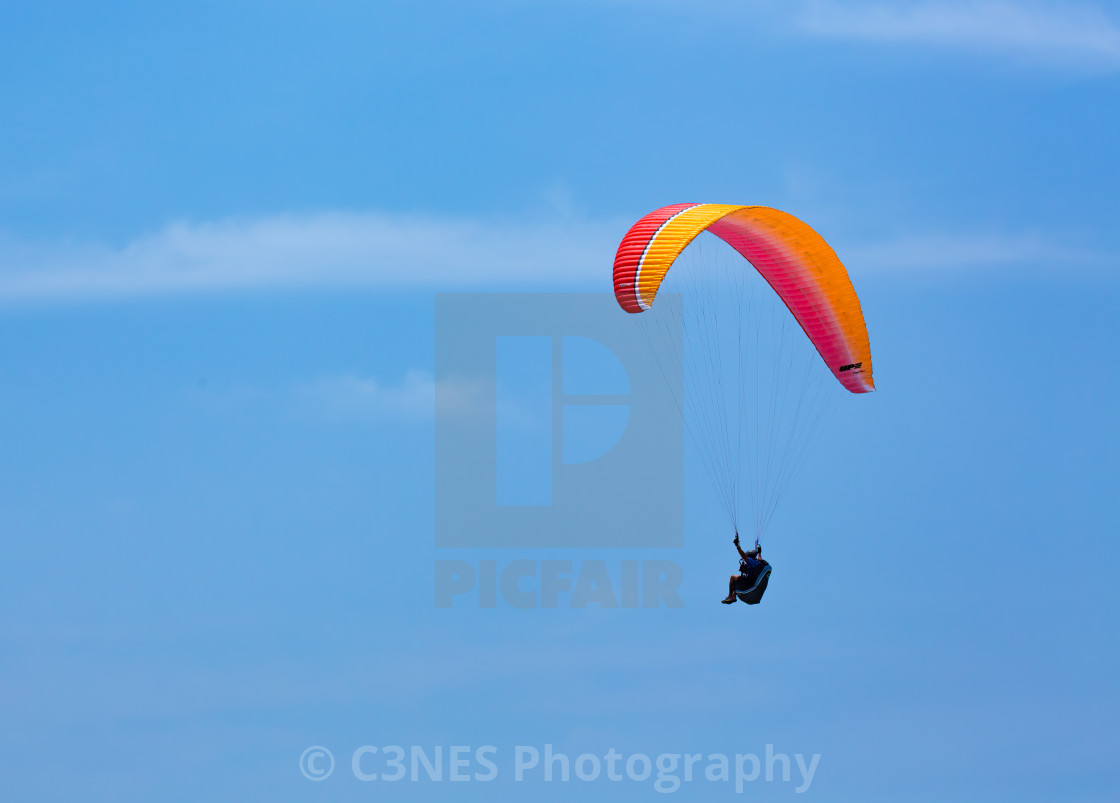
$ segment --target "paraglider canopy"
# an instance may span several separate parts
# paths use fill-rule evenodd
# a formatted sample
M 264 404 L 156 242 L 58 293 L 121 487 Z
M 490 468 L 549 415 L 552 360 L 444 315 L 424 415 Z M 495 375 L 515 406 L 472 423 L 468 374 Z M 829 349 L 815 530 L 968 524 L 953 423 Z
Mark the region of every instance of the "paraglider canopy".
M 649 309 L 668 271 L 682 250 L 700 233 L 707 230 L 726 242 L 751 263 L 783 300 L 839 382 L 855 394 L 874 390 L 868 333 L 860 304 L 843 264 L 820 235 L 794 216 L 769 207 L 714 204 L 677 204 L 652 211 L 631 227 L 618 248 L 614 265 L 614 286 L 616 298 L 623 309 L 634 314 Z
M 860 302 L 842 262 L 821 236 L 798 218 L 770 207 L 696 203 L 669 205 L 645 215 L 629 229 L 618 247 L 613 268 L 613 287 L 619 307 L 636 316 L 663 366 L 685 379 L 678 401 L 686 426 L 736 533 L 743 480 L 752 497 L 756 539 L 764 533 L 780 499 L 815 444 L 827 429 L 841 398 L 875 390 L 868 334 Z M 658 293 L 679 292 L 684 304 L 657 304 Z M 671 332 L 684 330 L 684 342 L 676 346 Z

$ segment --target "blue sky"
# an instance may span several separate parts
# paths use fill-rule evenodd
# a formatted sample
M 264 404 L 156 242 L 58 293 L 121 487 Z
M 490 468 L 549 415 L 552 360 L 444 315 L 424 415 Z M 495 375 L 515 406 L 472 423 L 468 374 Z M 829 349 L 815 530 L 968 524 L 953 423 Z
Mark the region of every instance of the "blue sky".
M 582 753 L 820 753 L 811 788 L 759 781 L 746 790 L 757 799 L 1111 801 L 1117 792 L 1117 500 L 1116 356 L 1120 7 L 1091 2 L 713 2 L 6 4 L 0 11 L 0 751 L 8 797 L 27 801 L 478 799 L 661 799 L 649 783 L 511 781 L 509 753 L 519 744 Z M 696 462 L 686 457 L 681 549 L 453 553 L 434 547 L 434 293 L 607 291 L 614 248 L 630 223 L 652 208 L 683 201 L 765 204 L 792 212 L 818 228 L 849 267 L 868 320 L 879 392 L 846 405 L 840 420 L 859 442 L 824 441 L 774 520 L 774 580 L 761 607 L 717 605 L 734 562 L 723 517 Z M 436 609 L 432 565 L 449 554 L 458 558 L 669 559 L 683 566 L 682 609 Z M 361 783 L 349 771 L 349 754 L 361 745 L 496 745 L 501 776 L 491 783 Z M 311 744 L 331 748 L 340 768 L 318 784 L 300 776 L 299 755 Z M 735 798 L 730 784 L 696 782 L 669 798 Z

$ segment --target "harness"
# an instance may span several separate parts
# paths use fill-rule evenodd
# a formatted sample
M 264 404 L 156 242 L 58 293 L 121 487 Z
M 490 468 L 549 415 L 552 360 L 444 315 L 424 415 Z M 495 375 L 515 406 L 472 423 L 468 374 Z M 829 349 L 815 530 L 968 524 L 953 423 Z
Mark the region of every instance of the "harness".
M 760 558 L 748 557 L 740 560 L 740 577 L 736 585 L 735 593 L 740 600 L 748 604 L 757 604 L 761 599 L 766 589 L 771 571 L 771 567 L 768 562 Z M 756 538 L 756 550 L 759 545 Z
M 755 570 L 764 563 L 760 556 L 756 558 L 746 557 L 740 559 L 740 574 L 745 575 L 749 575 L 752 570 Z M 760 545 L 757 537 L 756 537 L 754 550 L 757 556 Z

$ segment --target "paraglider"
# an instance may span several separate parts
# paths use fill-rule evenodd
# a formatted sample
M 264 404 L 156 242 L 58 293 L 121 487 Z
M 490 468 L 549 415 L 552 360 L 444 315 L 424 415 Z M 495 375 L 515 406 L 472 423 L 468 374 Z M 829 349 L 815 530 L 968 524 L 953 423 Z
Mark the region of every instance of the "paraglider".
M 633 225 L 622 239 L 614 260 L 613 281 L 616 300 L 624 311 L 638 315 L 659 359 L 685 377 L 678 405 L 736 535 L 735 544 L 747 570 L 733 577 L 726 603 L 745 596 L 749 605 L 760 600 L 771 572 L 758 547 L 780 499 L 838 407 L 839 387 L 855 395 L 875 390 L 868 334 L 860 302 L 843 264 L 821 236 L 797 217 L 769 207 L 714 204 L 675 204 L 650 212 Z M 756 548 L 747 554 L 738 546 L 739 518 L 744 474 L 753 512 Z M 667 289 L 681 294 L 684 304 L 657 304 L 658 295 Z M 666 336 L 674 323 L 683 331 L 683 346 Z
M 761 546 L 756 542 L 754 550 L 747 552 L 741 549 L 738 533 L 736 533 L 733 542 L 740 556 L 740 574 L 731 575 L 728 596 L 720 601 L 725 604 L 733 604 L 737 599 L 749 604 L 759 604 L 767 586 L 771 572 L 771 565 L 761 557 Z

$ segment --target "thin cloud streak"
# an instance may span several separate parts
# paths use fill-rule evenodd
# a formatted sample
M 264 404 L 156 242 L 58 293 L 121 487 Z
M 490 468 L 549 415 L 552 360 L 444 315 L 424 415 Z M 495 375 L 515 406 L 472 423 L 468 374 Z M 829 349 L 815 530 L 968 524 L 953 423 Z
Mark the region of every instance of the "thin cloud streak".
M 379 214 L 328 213 L 206 223 L 177 223 L 116 250 L 98 246 L 62 249 L 42 248 L 11 241 L 0 243 L 0 301 L 89 299 L 236 291 L 251 288 L 439 286 L 468 287 L 498 282 L 529 285 L 599 279 L 605 254 L 612 254 L 623 225 L 567 221 L 508 223 L 452 218 L 428 218 Z
M 615 249 L 627 223 L 582 221 L 507 223 L 468 219 L 400 217 L 370 213 L 272 217 L 255 220 L 173 225 L 117 249 L 96 246 L 53 249 L 0 240 L 0 304 L 65 302 L 293 289 L 370 288 L 455 289 L 607 289 Z M 853 275 L 1004 266 L 1015 263 L 1061 262 L 1063 267 L 1094 262 L 1092 255 L 1029 235 L 991 236 L 926 232 L 868 245 L 834 243 Z
M 441 399 L 440 414 L 445 417 L 475 419 L 493 418 L 495 411 L 493 398 L 484 379 L 459 376 L 436 379 L 430 371 L 413 368 L 396 381 L 349 373 L 325 375 L 308 379 L 286 387 L 278 388 L 244 384 L 221 387 L 192 388 L 188 394 L 193 404 L 218 414 L 269 409 L 284 409 L 297 414 L 341 422 L 360 423 L 429 421 L 435 416 L 437 394 Z
M 1014 3 L 1001 0 L 982 0 L 968 3 L 955 0 L 930 1 L 904 5 L 835 3 L 830 1 L 811 2 L 796 18 L 796 25 L 807 33 L 820 36 L 888 43 L 941 46 L 1014 56 L 1031 61 L 1101 69 L 1120 69 L 1120 27 L 1098 6 L 1064 3 Z
M 534 412 L 507 401 L 495 400 L 493 388 L 486 378 L 460 375 L 437 378 L 427 370 L 411 368 L 399 382 L 387 382 L 371 377 L 349 374 L 320 377 L 292 388 L 292 396 L 302 408 L 328 417 L 334 420 L 375 422 L 385 420 L 416 421 L 436 418 L 480 422 L 493 421 L 500 405 L 502 416 L 520 423 L 533 418 Z
M 434 379 L 427 371 L 412 369 L 397 383 L 386 383 L 375 378 L 353 375 L 324 376 L 295 388 L 294 393 L 301 405 L 320 411 L 332 418 L 350 420 L 394 418 L 408 419 L 429 419 L 433 416 L 436 387 Z
M 1084 250 L 1047 241 L 1033 235 L 1012 236 L 989 234 L 952 235 L 937 233 L 915 233 L 872 244 L 845 248 L 841 257 L 854 275 L 874 275 L 928 273 L 993 269 L 1015 265 L 1076 267 L 1083 268 L 1095 262 L 1093 255 Z
M 505 398 L 496 398 L 492 377 L 460 375 L 437 377 L 427 370 L 412 368 L 396 381 L 350 373 L 323 375 L 280 388 L 241 384 L 222 387 L 191 388 L 188 392 L 192 404 L 216 414 L 259 412 L 270 409 L 346 424 L 413 423 L 430 421 L 434 418 L 483 424 L 494 420 L 496 415 L 516 427 L 542 425 L 541 412 Z

